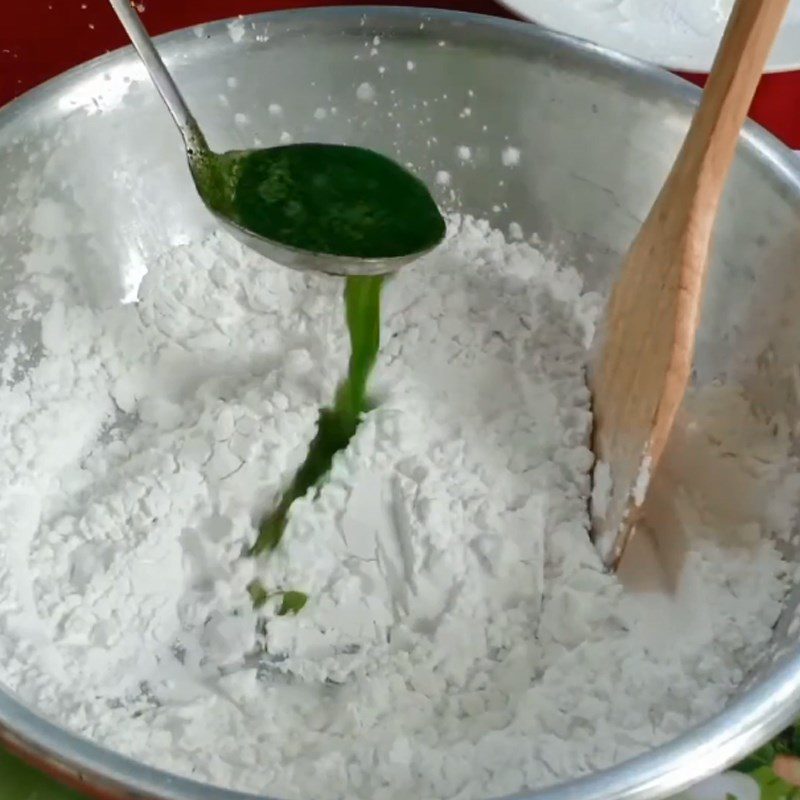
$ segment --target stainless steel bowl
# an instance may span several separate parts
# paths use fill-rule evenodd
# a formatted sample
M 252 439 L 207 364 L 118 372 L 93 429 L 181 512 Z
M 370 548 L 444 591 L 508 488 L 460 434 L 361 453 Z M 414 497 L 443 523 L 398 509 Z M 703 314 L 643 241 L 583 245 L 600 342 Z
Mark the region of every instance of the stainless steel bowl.
M 283 136 L 366 145 L 411 163 L 439 192 L 443 206 L 486 217 L 501 228 L 515 221 L 582 270 L 590 286 L 606 287 L 676 153 L 698 95 L 696 90 L 665 72 L 533 26 L 475 16 L 407 9 L 342 8 L 265 15 L 180 32 L 160 39 L 160 47 L 211 141 L 217 149 L 277 143 Z M 62 247 L 98 304 L 130 301 L 148 259 L 174 242 L 199 235 L 214 224 L 193 191 L 178 136 L 132 51 L 124 50 L 79 67 L 0 111 L 0 292 L 15 285 L 33 237 L 42 235 L 41 201 L 56 200 L 62 213 L 58 229 L 46 230 Z M 794 156 L 762 130 L 750 125 L 745 131 L 722 209 L 697 357 L 697 383 L 735 377 L 755 402 L 786 415 L 795 425 L 800 419 L 800 172 Z M 613 769 L 528 795 L 539 800 L 661 798 L 727 766 L 780 730 L 800 709 L 800 658 L 794 625 L 796 597 L 791 597 L 762 665 L 720 715 L 676 740 Z M 0 738 L 22 755 L 99 797 L 157 798 L 161 800 L 243 800 L 248 796 L 205 786 L 134 763 L 49 723 L 5 692 L 0 693 Z M 518 147 L 522 159 L 516 168 L 502 165 L 506 147 Z M 438 170 L 452 173 L 450 186 L 435 184 Z M 9 336 L 12 324 L 0 321 L 0 347 Z M 457 148 L 469 146 L 471 158 L 463 161 Z

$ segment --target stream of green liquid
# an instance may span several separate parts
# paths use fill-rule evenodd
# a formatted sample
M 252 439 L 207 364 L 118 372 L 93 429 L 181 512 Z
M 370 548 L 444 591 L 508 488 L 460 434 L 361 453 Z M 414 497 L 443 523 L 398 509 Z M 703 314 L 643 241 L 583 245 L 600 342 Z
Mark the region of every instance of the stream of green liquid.
M 350 258 L 381 259 L 412 255 L 429 250 L 443 239 L 446 225 L 433 198 L 421 181 L 391 159 L 364 148 L 313 143 L 218 154 L 206 150 L 193 158 L 192 168 L 199 191 L 214 210 L 256 234 L 297 249 Z M 292 503 L 319 485 L 330 470 L 335 454 L 347 447 L 369 405 L 366 385 L 380 346 L 380 298 L 383 276 L 347 277 L 344 296 L 351 351 L 347 376 L 338 388 L 333 404 L 321 410 L 317 430 L 306 458 L 273 511 L 260 520 L 257 537 L 248 554 L 254 557 L 272 551 L 282 541 Z M 277 614 L 297 613 L 305 604 L 307 596 L 299 591 L 269 591 L 256 580 L 248 588 L 256 609 L 273 597 L 282 598 Z
M 347 376 L 338 388 L 333 405 L 321 410 L 316 435 L 311 443 L 308 455 L 275 509 L 261 521 L 257 538 L 249 553 L 254 556 L 271 551 L 279 544 L 286 528 L 288 512 L 293 502 L 318 484 L 329 472 L 335 454 L 347 447 L 357 428 L 362 414 L 370 409 L 366 385 L 380 347 L 380 298 L 383 276 L 359 276 L 346 278 L 344 295 L 347 325 L 351 344 L 351 354 Z M 295 605 L 305 605 L 302 593 L 285 593 L 280 613 L 299 610 Z M 251 587 L 251 595 L 256 605 L 263 604 L 269 595 L 262 588 L 257 585 Z
M 369 410 L 367 383 L 380 347 L 380 297 L 384 276 L 350 276 L 345 281 L 344 300 L 351 350 L 347 376 L 338 388 L 333 405 L 321 410 L 316 434 L 310 445 L 308 455 L 282 496 L 276 508 L 261 520 L 256 540 L 247 554 L 255 556 L 272 551 L 280 542 L 286 529 L 288 514 L 293 502 L 318 485 L 330 470 L 334 456 L 347 447 L 356 431 L 362 414 Z M 281 597 L 278 615 L 300 612 L 308 599 L 304 592 L 296 591 L 268 592 L 257 579 L 248 588 L 254 607 L 261 608 L 273 594 Z

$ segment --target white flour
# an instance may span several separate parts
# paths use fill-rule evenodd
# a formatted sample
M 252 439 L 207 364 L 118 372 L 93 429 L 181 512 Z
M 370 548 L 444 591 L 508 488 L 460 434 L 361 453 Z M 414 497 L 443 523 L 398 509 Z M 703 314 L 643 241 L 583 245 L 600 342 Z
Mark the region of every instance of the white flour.
M 240 556 L 259 514 L 272 507 L 306 451 L 320 406 L 331 400 L 348 352 L 338 280 L 298 274 L 266 263 L 223 237 L 175 250 L 150 267 L 137 303 L 100 312 L 89 307 L 64 270 L 31 271 L 18 296 L 20 319 L 41 316 L 41 354 L 12 343 L 4 356 L 0 426 L 0 678 L 49 716 L 123 753 L 203 781 L 290 798 L 487 798 L 547 784 L 610 765 L 671 737 L 719 709 L 765 648 L 791 576 L 765 532 L 787 532 L 796 478 L 782 476 L 788 435 L 762 423 L 732 468 L 754 497 L 774 499 L 724 520 L 725 536 L 684 485 L 670 509 L 686 536 L 683 576 L 675 598 L 645 583 L 628 590 L 603 571 L 587 535 L 591 420 L 584 371 L 600 298 L 584 294 L 577 272 L 559 268 L 525 243 L 510 244 L 484 224 L 454 218 L 448 243 L 425 262 L 403 272 L 385 288 L 384 346 L 372 385 L 378 400 L 319 495 L 296 503 L 282 547 L 257 564 Z M 266 607 L 267 656 L 257 672 L 252 655 L 258 625 L 244 588 L 256 573 L 267 588 L 305 590 L 311 599 L 299 616 L 276 617 L 274 604 Z

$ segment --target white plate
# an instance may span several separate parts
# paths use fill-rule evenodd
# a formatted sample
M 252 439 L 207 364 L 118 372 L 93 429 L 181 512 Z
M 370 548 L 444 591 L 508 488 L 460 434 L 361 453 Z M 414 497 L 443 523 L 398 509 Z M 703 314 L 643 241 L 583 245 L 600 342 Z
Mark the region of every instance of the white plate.
M 672 69 L 708 73 L 728 15 L 735 0 L 501 0 L 502 4 L 517 14 L 543 25 Z M 800 0 L 792 0 L 786 21 L 771 55 L 767 70 L 773 72 L 800 69 Z

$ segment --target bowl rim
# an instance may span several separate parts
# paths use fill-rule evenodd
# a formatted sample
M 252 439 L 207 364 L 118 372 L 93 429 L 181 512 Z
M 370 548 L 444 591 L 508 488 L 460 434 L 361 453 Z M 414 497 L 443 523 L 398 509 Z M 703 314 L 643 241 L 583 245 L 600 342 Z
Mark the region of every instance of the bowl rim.
M 767 675 L 714 717 L 669 742 L 611 768 L 544 789 L 517 793 L 506 800 L 658 800 L 681 790 L 730 766 L 788 726 L 800 712 L 800 644 L 796 645 Z M 267 796 L 222 789 L 152 767 L 109 749 L 42 717 L 0 686 L 0 742 L 27 761 L 95 798 L 141 800 L 268 800 Z M 637 74 L 662 89 L 671 100 L 693 107 L 698 101 L 701 90 L 662 68 L 589 42 L 522 21 L 471 13 L 411 7 L 361 5 L 325 7 L 267 12 L 218 20 L 202 25 L 209 41 L 227 35 L 227 26 L 237 20 L 274 25 L 303 22 L 348 23 L 366 16 L 372 24 L 425 22 L 490 29 L 532 45 L 543 41 L 588 59 Z M 0 131 L 29 109 L 39 106 L 92 73 L 138 60 L 130 45 L 94 58 L 44 82 L 0 108 Z M 755 123 L 747 122 L 741 140 L 779 180 L 800 207 L 800 161 L 790 149 Z M 195 25 L 155 37 L 167 57 L 185 42 L 196 42 Z

